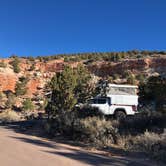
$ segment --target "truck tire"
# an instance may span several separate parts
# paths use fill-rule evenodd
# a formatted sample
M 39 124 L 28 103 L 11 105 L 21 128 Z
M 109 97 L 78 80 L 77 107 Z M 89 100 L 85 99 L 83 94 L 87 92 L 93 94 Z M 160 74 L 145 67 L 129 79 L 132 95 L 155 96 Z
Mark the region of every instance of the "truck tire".
M 115 112 L 115 118 L 119 120 L 126 118 L 126 113 L 124 111 L 118 110 Z

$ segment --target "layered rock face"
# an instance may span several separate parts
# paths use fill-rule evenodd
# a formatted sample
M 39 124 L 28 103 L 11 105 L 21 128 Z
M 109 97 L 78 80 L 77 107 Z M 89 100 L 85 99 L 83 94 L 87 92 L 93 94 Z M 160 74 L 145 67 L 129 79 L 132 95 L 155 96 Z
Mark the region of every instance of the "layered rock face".
M 17 78 L 16 76 L 11 74 L 12 75 L 8 75 L 0 73 L 0 91 L 6 91 L 11 90 L 9 91 L 14 91 Z
M 12 58 L 10 59 L 1 59 L 0 62 L 2 62 L 6 64 L 6 67 L 0 67 L 0 91 L 10 91 L 14 92 L 15 90 L 16 83 L 19 79 L 21 77 L 27 77 L 29 80 L 27 84 L 27 90 L 28 88 L 27 94 L 30 98 L 31 97 L 37 93 L 39 92 L 40 93 L 44 87 L 47 82 L 54 76 L 56 72 L 61 72 L 63 69 L 65 65 L 69 65 L 72 67 L 77 67 L 77 65 L 81 62 L 75 62 L 65 63 L 63 59 L 53 60 L 52 60 L 45 62 L 41 62 L 38 60 L 31 61 L 26 59 L 21 58 L 19 59 L 20 61 L 19 66 L 21 70 L 19 73 L 14 73 L 13 68 L 13 67 L 11 64 Z M 31 68 L 33 64 L 33 69 L 31 69 Z
M 27 95 L 30 96 L 34 95 L 36 93 L 44 87 L 45 83 L 51 79 L 56 72 L 59 72 L 63 70 L 64 65 L 64 61 L 62 60 L 54 60 L 46 62 L 42 62 L 36 61 L 36 60 L 32 62 L 27 60 L 28 59 L 21 59 L 20 57 L 20 62 L 19 66 L 21 70 L 19 73 L 14 73 L 12 65 L 10 65 L 10 61 L 11 63 L 12 59 L 7 59 L 3 60 L 3 63 L 7 64 L 6 65 L 6 67 L 0 67 L 0 91 L 10 91 L 14 92 L 16 83 L 19 79 L 20 77 L 25 76 L 23 77 L 28 77 L 29 80 L 27 84 L 28 92 L 27 90 Z M 34 66 L 33 70 L 31 70 L 31 66 L 33 65 Z M 2 60 L 0 60 L 1 63 L 2 61 Z
M 146 75 L 150 75 L 156 72 L 162 75 L 165 75 L 166 73 L 166 55 L 164 58 L 164 56 L 162 57 L 154 58 L 136 59 L 124 60 L 120 62 L 116 63 L 101 62 L 99 63 L 97 62 L 93 64 L 88 66 L 88 69 L 94 74 L 102 77 L 109 76 L 116 74 L 122 75 L 128 70 L 135 74 L 139 74 L 141 73 Z
M 9 68 L 4 68 L 6 69 L 0 68 L 0 91 L 14 91 L 16 82 L 18 78 L 18 76 Z
M 5 68 L 1 67 L 0 68 L 0 91 L 14 91 L 16 83 L 20 77 L 25 76 L 23 77 L 28 77 L 29 80 L 27 84 L 28 91 L 27 95 L 32 96 L 37 93 L 41 92 L 45 84 L 53 77 L 56 72 L 61 72 L 66 64 L 67 64 L 73 67 L 77 67 L 78 63 L 79 64 L 84 62 L 66 62 L 62 59 L 55 60 L 51 60 L 46 62 L 41 62 L 38 60 L 31 61 L 26 59 L 21 59 L 20 57 L 20 64 L 21 72 L 19 73 L 15 73 L 13 72 L 13 68 L 10 64 L 10 63 L 12 59 L 6 59 L 2 61 L 7 65 Z M 148 76 L 151 75 L 156 72 L 162 75 L 166 76 L 166 56 L 160 56 L 156 57 L 153 57 L 137 59 L 125 59 L 121 61 L 116 63 L 103 61 L 101 62 L 98 61 L 87 65 L 87 67 L 91 73 L 95 74 L 95 75 L 100 77 L 111 76 L 115 74 L 123 75 L 125 71 L 129 70 L 133 72 L 131 73 L 138 74 L 143 73 Z M 33 64 L 33 69 L 31 69 L 31 68 Z

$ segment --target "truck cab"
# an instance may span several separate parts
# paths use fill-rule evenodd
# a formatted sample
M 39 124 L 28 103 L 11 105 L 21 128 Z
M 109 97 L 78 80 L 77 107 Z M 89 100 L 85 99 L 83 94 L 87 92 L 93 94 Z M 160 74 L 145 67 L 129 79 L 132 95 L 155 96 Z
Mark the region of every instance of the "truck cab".
M 111 99 L 108 97 L 95 97 L 97 98 L 90 99 L 88 102 L 89 105 L 93 107 L 97 107 L 99 110 L 100 111 L 104 114 L 109 114 L 109 112 L 111 104 Z

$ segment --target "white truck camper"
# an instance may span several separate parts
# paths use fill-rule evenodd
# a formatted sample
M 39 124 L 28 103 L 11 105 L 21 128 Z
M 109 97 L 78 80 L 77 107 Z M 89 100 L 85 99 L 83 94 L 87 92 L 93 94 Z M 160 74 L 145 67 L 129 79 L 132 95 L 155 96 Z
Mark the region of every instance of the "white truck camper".
M 92 107 L 97 107 L 101 113 L 102 112 L 105 115 L 115 115 L 116 118 L 121 118 L 126 116 L 127 115 L 133 115 L 138 112 L 137 111 L 138 102 L 138 98 L 137 94 L 138 88 L 137 86 L 129 85 L 122 85 L 112 84 L 108 84 L 108 87 L 105 96 L 98 95 L 94 98 L 89 100 L 88 104 Z

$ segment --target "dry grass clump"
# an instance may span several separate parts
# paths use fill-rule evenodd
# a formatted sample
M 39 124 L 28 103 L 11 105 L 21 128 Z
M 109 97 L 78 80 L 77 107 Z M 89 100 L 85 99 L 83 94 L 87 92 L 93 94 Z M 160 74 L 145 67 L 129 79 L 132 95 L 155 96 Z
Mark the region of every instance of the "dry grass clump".
M 8 122 L 19 121 L 20 120 L 20 116 L 14 111 L 10 110 L 6 110 L 1 113 L 0 114 L 0 121 L 4 122 Z
M 157 159 L 166 162 L 166 129 L 163 134 L 158 134 L 151 132 L 146 131 L 145 133 L 134 137 L 133 135 L 131 138 L 131 136 L 124 140 L 125 142 L 126 140 L 126 146 L 128 150 L 143 152 L 144 152 Z
M 112 144 L 117 144 L 118 140 L 118 134 L 113 122 L 109 121 L 108 122 L 105 118 L 97 117 L 93 116 L 95 117 L 78 118 L 76 114 L 72 115 L 72 113 L 71 113 L 60 116 L 59 116 L 55 119 L 49 123 L 47 123 L 45 127 L 46 131 L 50 134 L 56 135 L 57 133 L 60 134 L 64 135 L 65 137 L 69 137 L 76 141 L 82 141 L 89 144 L 89 143 L 93 146 L 98 147 L 105 146 L 109 146 Z
M 96 146 L 109 146 L 114 143 L 115 144 L 117 144 L 118 139 L 118 135 L 116 130 L 113 126 L 112 122 L 110 121 L 106 121 L 103 117 L 102 119 L 98 117 L 87 117 L 89 118 L 82 119 L 80 120 L 81 132 L 82 136 L 84 136 L 88 141 L 93 143 Z
M 166 114 L 164 114 L 156 112 L 147 111 L 145 112 L 139 113 L 139 114 L 132 117 L 127 118 L 122 120 L 119 122 L 119 126 L 118 128 L 121 135 L 126 135 L 126 134 L 130 135 L 134 135 L 143 134 L 146 130 L 157 133 L 162 133 L 166 127 Z

